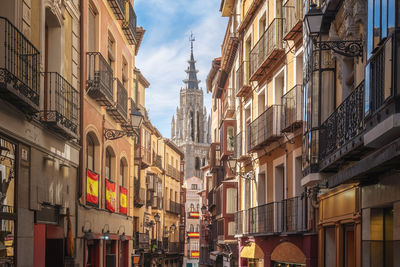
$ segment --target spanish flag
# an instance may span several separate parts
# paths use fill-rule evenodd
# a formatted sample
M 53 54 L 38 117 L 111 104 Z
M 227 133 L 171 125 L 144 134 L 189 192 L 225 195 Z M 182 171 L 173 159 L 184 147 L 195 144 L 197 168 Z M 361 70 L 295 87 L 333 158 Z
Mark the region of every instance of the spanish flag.
M 200 218 L 200 213 L 198 212 L 189 212 L 189 217 L 192 218 Z
M 116 195 L 115 190 L 115 184 L 107 179 L 106 180 L 106 208 L 111 212 L 115 212 Z
M 86 201 L 89 203 L 93 204 L 98 205 L 99 186 L 98 183 L 99 179 L 99 175 L 87 169 L 87 175 L 86 194 Z
M 121 186 L 120 187 L 120 212 L 124 214 L 127 214 L 127 189 Z
M 188 232 L 187 234 L 189 238 L 199 238 L 200 237 L 199 232 Z
M 194 258 L 199 258 L 200 252 L 198 251 L 191 251 L 191 257 Z

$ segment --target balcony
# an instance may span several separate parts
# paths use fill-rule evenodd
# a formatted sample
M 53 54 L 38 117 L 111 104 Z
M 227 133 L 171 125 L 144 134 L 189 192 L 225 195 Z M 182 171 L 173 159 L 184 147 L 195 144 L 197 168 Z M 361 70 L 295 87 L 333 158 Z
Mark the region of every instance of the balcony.
M 44 103 L 44 110 L 40 112 L 40 121 L 52 128 L 55 131 L 71 139 L 76 139 L 79 135 L 79 95 L 78 91 L 59 74 L 55 72 L 45 72 L 44 75 L 45 92 Z
M 169 254 L 176 254 L 181 253 L 182 249 L 181 244 L 180 242 L 170 242 L 168 239 L 168 237 L 164 238 L 163 239 L 163 248 L 164 252 L 168 253 Z
M 275 232 L 274 227 L 274 210 L 276 209 L 277 203 L 270 203 L 251 208 L 248 211 L 248 217 L 249 223 L 248 221 L 249 231 L 248 229 L 249 234 L 262 234 L 273 233 Z
M 217 170 L 220 166 L 220 144 L 218 143 L 212 143 L 209 152 L 210 154 L 209 159 L 210 157 L 210 164 L 209 162 L 210 167 L 210 171 L 213 173 L 217 171 Z M 200 177 L 202 176 L 197 176 Z
M 150 241 L 149 234 L 147 233 L 143 233 L 135 232 L 134 234 L 133 245 L 133 249 L 149 249 L 149 245 Z
M 141 165 L 142 168 L 146 168 L 152 165 L 152 159 L 151 152 L 150 148 L 145 148 L 141 146 L 137 145 L 136 147 L 135 145 L 135 160 L 136 160 L 140 161 Z
M 108 0 L 109 5 L 113 12 L 116 17 L 117 20 L 124 20 L 125 16 L 126 2 L 126 0 Z
M 301 0 L 286 0 L 286 1 L 283 6 L 285 22 L 283 37 L 284 40 L 294 40 L 301 36 L 302 36 L 302 29 L 303 7 L 303 1 Z
M 319 156 L 320 162 L 319 164 L 320 170 L 335 170 L 340 167 L 341 163 L 345 161 L 357 159 L 363 150 L 363 139 L 361 135 L 364 131 L 365 127 L 364 122 L 364 82 L 361 82 L 359 86 L 353 90 L 353 91 L 320 126 Z
M 157 196 L 153 196 L 150 201 L 149 206 L 150 206 L 154 209 L 158 209 L 158 210 L 162 209 L 162 197 Z
M 169 212 L 173 214 L 180 214 L 181 212 L 181 205 L 178 203 L 174 201 L 170 200 L 169 201 L 169 206 L 167 210 Z
M 0 97 L 11 103 L 20 110 L 29 114 L 35 113 L 39 111 L 40 91 L 40 81 L 39 77 L 40 63 L 40 53 L 19 30 L 6 18 L 0 17 L 0 32 L 2 33 L 0 37 Z
M 138 208 L 142 207 L 145 203 L 146 197 L 146 189 L 140 187 L 140 183 L 137 183 L 137 180 L 135 180 L 134 198 L 134 206 Z
M 250 66 L 249 61 L 243 61 L 236 72 L 236 80 L 237 78 L 236 84 L 237 86 L 236 91 L 236 95 L 237 97 L 241 97 L 245 96 L 249 93 L 251 92 L 251 86 L 249 81 L 250 73 Z
M 180 174 L 178 170 L 179 169 L 174 168 L 172 165 L 168 164 L 167 167 L 167 175 L 171 177 L 177 181 L 180 181 Z
M 235 132 L 236 120 L 229 119 L 227 120 L 223 120 L 220 126 L 220 140 L 222 140 L 220 144 L 220 150 L 221 160 L 223 160 L 233 154 L 234 150 Z
M 234 63 L 236 53 L 238 49 L 239 43 L 239 39 L 236 33 L 231 31 L 232 27 L 232 20 L 229 20 L 222 45 L 222 46 L 221 69 L 229 73 Z
M 284 95 L 282 97 L 282 112 L 281 116 L 282 116 L 281 126 L 282 132 L 293 132 L 297 129 L 302 127 L 303 123 L 302 122 L 302 85 L 296 85 Z
M 303 197 L 293 197 L 295 198 L 286 199 L 280 202 L 280 205 L 282 209 L 282 221 L 281 232 L 288 233 L 296 233 L 308 231 L 307 222 L 307 198 Z
M 281 137 L 281 131 L 280 127 L 281 119 L 281 115 L 282 105 L 272 105 L 266 110 L 257 118 L 247 126 L 248 146 L 248 151 L 255 151 L 263 146 L 275 141 Z
M 283 18 L 275 18 L 271 23 L 259 40 L 256 44 L 251 51 L 250 56 L 250 81 L 259 81 L 263 79 L 265 73 L 265 69 L 273 67 L 277 63 L 279 58 L 284 55 L 284 51 L 282 38 L 283 32 Z
M 128 12 L 129 10 L 128 16 L 122 24 L 122 29 L 126 37 L 128 42 L 130 45 L 134 45 L 136 42 L 136 24 L 137 20 L 135 12 L 132 5 L 129 0 L 129 7 Z
M 87 94 L 92 98 L 96 100 L 100 105 L 110 107 L 114 105 L 113 96 L 114 92 L 113 83 L 113 72 L 111 67 L 101 53 L 97 52 L 87 52 L 87 77 L 86 86 Z
M 242 133 L 240 132 L 235 136 L 234 149 L 234 158 L 237 159 L 241 158 L 243 153 L 242 152 Z
M 226 119 L 233 119 L 233 116 L 235 112 L 235 96 L 232 88 L 228 88 L 230 89 L 225 89 L 223 99 L 223 118 Z
M 107 107 L 107 111 L 112 118 L 117 122 L 123 124 L 127 123 L 127 117 L 128 111 L 127 113 L 128 105 L 128 95 L 127 91 L 119 79 L 116 79 L 117 96 L 117 100 L 113 106 L 111 106 Z

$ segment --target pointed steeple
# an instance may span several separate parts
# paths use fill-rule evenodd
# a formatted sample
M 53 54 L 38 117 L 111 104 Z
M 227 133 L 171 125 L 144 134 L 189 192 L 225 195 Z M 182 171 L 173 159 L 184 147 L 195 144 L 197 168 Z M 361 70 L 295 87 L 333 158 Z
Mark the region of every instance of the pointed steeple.
M 185 69 L 186 74 L 187 72 L 187 78 L 183 81 L 185 84 L 185 89 L 199 89 L 198 83 L 199 85 L 200 81 L 200 80 L 197 79 L 197 72 L 195 65 L 196 62 L 194 58 L 193 51 L 193 43 L 195 40 L 195 39 L 192 33 L 189 39 L 191 43 L 191 51 L 190 60 L 188 60 L 189 65 L 186 71 Z

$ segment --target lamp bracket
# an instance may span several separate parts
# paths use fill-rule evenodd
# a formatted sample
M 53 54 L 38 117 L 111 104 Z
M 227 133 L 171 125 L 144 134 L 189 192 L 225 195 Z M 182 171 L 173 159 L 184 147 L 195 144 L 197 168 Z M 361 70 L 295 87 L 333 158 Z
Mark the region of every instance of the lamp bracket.
M 331 50 L 334 52 L 343 56 L 350 57 L 358 57 L 363 56 L 363 44 L 361 40 L 338 40 L 336 41 L 318 41 L 314 42 L 316 48 L 322 50 Z
M 134 131 L 128 131 L 112 129 L 104 128 L 104 135 L 107 141 L 108 140 L 115 140 L 121 138 L 125 136 L 130 137 L 134 136 L 138 136 L 137 132 L 133 130 Z

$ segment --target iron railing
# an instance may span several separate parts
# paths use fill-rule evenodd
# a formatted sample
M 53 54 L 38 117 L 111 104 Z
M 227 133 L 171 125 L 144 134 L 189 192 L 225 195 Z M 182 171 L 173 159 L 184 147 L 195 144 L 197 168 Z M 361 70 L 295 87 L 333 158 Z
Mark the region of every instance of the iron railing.
M 78 135 L 79 105 L 79 92 L 57 72 L 43 72 L 45 83 L 44 110 L 40 114 L 40 120 L 53 126 L 56 130 L 60 130 L 61 133 L 65 133 L 69 135 L 69 137 L 76 138 Z
M 307 231 L 307 198 L 303 197 L 293 197 L 295 198 L 286 199 L 281 201 L 283 222 L 282 228 L 282 232 L 302 232 Z
M 270 203 L 266 204 L 251 208 L 248 211 L 248 220 L 249 230 L 248 230 L 250 234 L 271 233 L 275 232 L 274 231 L 274 211 L 276 208 L 276 203 Z
M 137 207 L 141 207 L 145 204 L 146 196 L 146 189 L 140 187 L 140 182 L 137 178 L 135 181 L 134 198 L 134 205 Z
M 94 99 L 102 105 L 107 106 L 113 106 L 113 94 L 114 90 L 113 85 L 113 71 L 111 67 L 101 53 L 97 52 L 87 52 L 87 80 L 86 84 L 87 90 L 88 95 Z
M 322 160 L 348 143 L 364 131 L 364 82 L 361 82 L 354 90 L 336 109 L 328 118 L 325 122 L 322 123 L 319 132 L 320 136 L 319 149 L 319 159 Z
M 180 214 L 181 210 L 181 205 L 178 203 L 174 201 L 170 200 L 169 202 L 169 206 L 167 210 L 168 211 L 171 213 L 176 214 Z
M 147 249 L 149 248 L 150 238 L 148 233 L 144 233 L 136 232 L 134 234 L 133 244 L 133 248 L 136 249 Z
M 275 140 L 281 136 L 281 130 L 280 125 L 281 113 L 282 105 L 273 105 L 263 112 L 263 113 L 247 126 L 248 144 L 247 142 L 248 148 L 248 152 L 258 148 L 260 146 L 268 143 Z
M 115 15 L 117 20 L 122 20 L 125 18 L 126 0 L 108 0 L 108 2 Z
M 297 33 L 301 34 L 302 23 L 303 13 L 303 0 L 286 0 L 285 4 L 283 6 L 285 22 L 284 30 L 284 34 L 283 34 L 287 40 L 291 40 Z
M 163 239 L 163 250 L 167 253 L 180 253 L 181 251 L 181 246 L 180 242 L 170 242 L 168 239 L 168 237 L 164 238 Z
M 235 96 L 232 88 L 227 88 L 229 89 L 225 89 L 224 93 L 223 102 L 223 109 L 224 119 L 229 118 L 234 114 L 235 110 Z
M 109 112 L 110 116 L 114 118 L 117 122 L 122 123 L 126 123 L 127 121 L 127 117 L 128 111 L 127 113 L 128 107 L 128 94 L 126 89 L 118 78 L 116 78 L 117 98 L 114 105 L 115 106 L 107 107 L 107 111 Z
M 387 84 L 390 80 L 389 81 L 385 79 L 385 46 L 381 46 L 375 53 L 370 60 L 370 77 L 368 77 L 370 80 L 370 84 L 368 89 L 369 95 L 369 102 L 370 112 L 374 112 L 380 108 L 383 104 L 387 96 L 385 96 L 385 81 Z
M 282 34 L 283 36 L 283 18 L 275 18 L 268 27 L 259 40 L 255 45 L 251 51 L 250 56 L 250 78 L 257 72 L 259 68 L 266 64 L 268 59 L 273 57 L 275 50 L 283 50 Z
M 178 169 L 174 168 L 172 165 L 168 164 L 167 167 L 167 175 L 173 178 L 178 181 L 179 181 L 180 177 L 180 173 L 179 173 Z
M 238 96 L 240 92 L 245 91 L 245 88 L 250 88 L 249 78 L 250 78 L 250 67 L 249 61 L 243 61 L 236 72 L 236 95 Z
M 136 43 L 136 28 L 137 18 L 134 9 L 132 5 L 129 0 L 128 18 L 126 18 L 122 25 L 122 29 L 128 41 L 128 43 L 132 45 Z
M 281 128 L 283 132 L 290 132 L 297 128 L 301 127 L 302 125 L 302 85 L 296 85 L 284 95 L 282 97 L 282 101 Z
M 236 212 L 234 217 L 235 219 L 235 232 L 238 236 L 239 235 L 243 234 L 243 209 L 242 211 L 238 211 Z
M 39 52 L 27 38 L 6 18 L 0 16 L 0 44 L 0 93 L 1 97 L 12 102 L 21 109 L 33 113 L 39 111 L 40 85 L 39 73 L 40 67 L 40 57 Z

